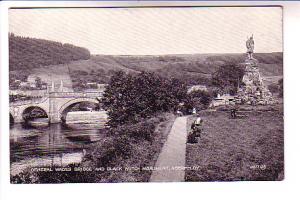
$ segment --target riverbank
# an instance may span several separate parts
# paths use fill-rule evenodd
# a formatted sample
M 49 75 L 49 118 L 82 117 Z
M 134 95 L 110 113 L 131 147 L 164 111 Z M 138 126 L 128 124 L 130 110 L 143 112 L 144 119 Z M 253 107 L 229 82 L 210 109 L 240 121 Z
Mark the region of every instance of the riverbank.
M 11 177 L 11 183 L 66 183 L 99 182 L 145 182 L 149 181 L 152 171 L 150 169 L 154 167 L 162 147 L 166 140 L 176 116 L 171 113 L 162 113 L 160 114 L 136 124 L 121 125 L 99 141 L 91 144 L 86 152 L 82 152 L 85 154 L 80 164 L 70 164 L 66 166 L 70 171 L 57 171 L 55 170 L 61 166 L 51 166 L 52 171 L 33 171 L 29 168 L 17 175 Z M 48 166 L 39 166 L 42 167 L 50 167 Z
M 275 105 L 274 109 L 262 110 L 254 109 L 243 113 L 241 110 L 240 114 L 243 116 L 234 120 L 229 117 L 230 113 L 222 111 L 209 112 L 205 111 L 198 113 L 204 121 L 202 134 L 199 142 L 195 144 L 188 144 L 186 162 L 188 167 L 196 167 L 196 170 L 186 170 L 185 181 L 227 181 L 250 180 L 254 181 L 261 180 L 282 180 L 284 175 L 283 124 L 283 113 L 282 106 Z M 190 117 L 188 121 L 188 128 L 190 128 L 192 122 L 195 118 Z

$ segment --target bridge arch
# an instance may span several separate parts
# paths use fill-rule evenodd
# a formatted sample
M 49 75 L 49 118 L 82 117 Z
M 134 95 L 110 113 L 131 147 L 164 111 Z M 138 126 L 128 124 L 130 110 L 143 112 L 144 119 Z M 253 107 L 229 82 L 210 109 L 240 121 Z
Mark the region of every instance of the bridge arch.
M 25 108 L 22 113 L 22 117 L 24 121 L 26 121 L 30 119 L 39 118 L 49 118 L 49 116 L 46 110 L 43 108 L 39 106 L 29 106 Z
M 67 114 L 67 113 L 71 111 L 74 106 L 78 105 L 78 104 L 86 102 L 87 103 L 91 103 L 99 106 L 99 101 L 97 99 L 93 98 L 77 98 L 79 99 L 74 99 L 70 100 L 62 105 L 59 110 L 59 117 L 63 123 L 64 122 L 65 122 Z

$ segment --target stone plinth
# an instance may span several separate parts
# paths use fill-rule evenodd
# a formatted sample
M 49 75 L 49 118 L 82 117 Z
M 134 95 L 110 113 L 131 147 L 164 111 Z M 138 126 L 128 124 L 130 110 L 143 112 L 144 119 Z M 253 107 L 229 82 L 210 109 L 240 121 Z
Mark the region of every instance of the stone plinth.
M 243 77 L 241 86 L 238 90 L 237 95 L 237 99 L 240 103 L 245 104 L 271 104 L 275 103 L 275 101 L 272 96 L 272 94 L 264 84 L 262 78 L 261 78 L 258 65 L 259 65 L 259 62 L 255 59 L 254 58 L 250 59 L 247 58 L 244 63 L 240 64 L 245 67 L 245 72 Z

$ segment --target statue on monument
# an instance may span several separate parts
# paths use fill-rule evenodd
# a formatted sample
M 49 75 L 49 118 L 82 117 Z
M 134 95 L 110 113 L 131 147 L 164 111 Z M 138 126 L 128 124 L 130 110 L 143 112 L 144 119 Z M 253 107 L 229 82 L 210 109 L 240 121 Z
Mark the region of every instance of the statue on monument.
M 242 80 L 243 84 L 242 84 L 241 88 L 238 88 L 237 101 L 238 101 L 243 104 L 254 104 L 252 105 L 258 104 L 263 105 L 268 104 L 272 104 L 276 102 L 273 98 L 271 93 L 265 85 L 264 86 L 263 80 L 260 74 L 258 66 L 259 66 L 259 61 L 254 58 L 253 57 L 254 47 L 254 43 L 253 34 L 249 39 L 248 37 L 246 42 L 247 52 L 247 57 L 244 63 L 241 65 L 245 67 L 245 69 L 244 74 Z
M 247 39 L 246 43 L 247 51 L 248 59 L 253 59 L 254 45 L 254 44 L 253 33 L 251 37 Z

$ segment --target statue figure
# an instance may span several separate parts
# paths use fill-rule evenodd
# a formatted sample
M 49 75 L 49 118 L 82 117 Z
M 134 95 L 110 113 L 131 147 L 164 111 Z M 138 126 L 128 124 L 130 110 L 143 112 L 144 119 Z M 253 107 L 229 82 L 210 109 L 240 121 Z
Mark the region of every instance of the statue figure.
M 246 45 L 247 49 L 248 59 L 253 59 L 254 45 L 253 34 L 248 40 L 247 38 Z

